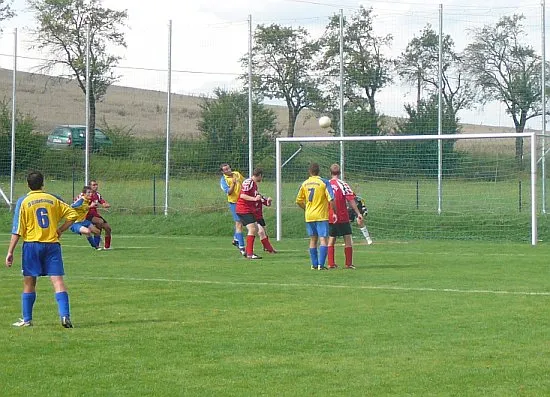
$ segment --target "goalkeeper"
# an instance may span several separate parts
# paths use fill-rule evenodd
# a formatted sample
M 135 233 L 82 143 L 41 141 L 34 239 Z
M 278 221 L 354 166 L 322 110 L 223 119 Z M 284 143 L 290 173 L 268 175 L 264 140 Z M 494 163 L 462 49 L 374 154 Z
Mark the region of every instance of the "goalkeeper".
M 374 243 L 365 224 L 365 220 L 367 216 L 368 212 L 364 199 L 356 195 L 355 198 L 355 202 L 359 210 L 362 215 L 362 218 L 358 218 L 357 223 L 369 246 Z M 353 208 L 348 204 L 348 212 L 350 220 L 350 223 L 354 221 L 356 217 L 356 214 Z

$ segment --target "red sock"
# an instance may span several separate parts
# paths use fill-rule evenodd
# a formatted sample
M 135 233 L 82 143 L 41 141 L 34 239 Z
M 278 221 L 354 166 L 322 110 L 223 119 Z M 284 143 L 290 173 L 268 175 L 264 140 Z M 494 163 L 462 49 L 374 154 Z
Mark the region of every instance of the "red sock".
M 266 251 L 271 252 L 273 251 L 273 248 L 271 244 L 270 245 L 269 237 L 265 237 L 265 238 L 261 240 L 261 242 Z
M 351 266 L 353 262 L 352 258 L 353 256 L 353 249 L 350 245 L 350 247 L 346 247 L 344 248 L 345 258 L 345 265 L 347 266 Z
M 110 236 L 105 236 L 105 240 L 104 247 L 106 248 L 110 248 L 111 242 L 111 236 L 109 235 Z
M 251 256 L 253 253 L 254 244 L 255 236 L 253 235 L 247 235 L 246 248 L 246 252 L 247 256 Z
M 333 246 L 328 246 L 328 266 L 330 267 L 334 267 L 335 265 L 335 247 Z

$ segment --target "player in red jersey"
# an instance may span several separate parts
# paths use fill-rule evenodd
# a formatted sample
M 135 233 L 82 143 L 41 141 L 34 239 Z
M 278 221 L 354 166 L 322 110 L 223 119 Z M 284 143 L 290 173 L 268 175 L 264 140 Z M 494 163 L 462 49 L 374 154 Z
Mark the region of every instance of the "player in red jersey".
M 111 234 L 112 230 L 109 224 L 99 213 L 97 209 L 100 204 L 104 208 L 110 208 L 110 204 L 104 199 L 98 191 L 98 182 L 95 180 L 91 180 L 90 185 L 92 192 L 91 202 L 96 204 L 95 206 L 91 206 L 86 217 L 86 219 L 90 221 L 98 228 L 105 231 L 105 237 L 104 250 L 111 250 Z M 100 234 L 96 238 L 96 245 L 99 246 L 100 242 Z
M 255 168 L 252 176 L 244 180 L 239 195 L 236 206 L 236 212 L 242 223 L 247 228 L 246 249 L 246 257 L 249 259 L 261 259 L 261 256 L 256 255 L 254 252 L 254 244 L 255 236 L 258 232 L 258 227 L 256 219 L 257 203 L 261 201 L 262 196 L 259 192 L 257 183 L 261 182 L 263 177 L 263 169 Z
M 257 208 L 255 216 L 258 229 L 258 235 L 260 238 L 264 251 L 271 253 L 278 253 L 273 247 L 270 242 L 269 237 L 267 234 L 266 225 L 265 221 L 263 217 L 263 206 L 271 206 L 272 201 L 272 197 L 267 197 L 262 195 L 261 200 L 257 202 Z
M 345 267 L 348 269 L 354 269 L 353 261 L 352 232 L 347 203 L 348 203 L 356 214 L 356 218 L 358 222 L 362 221 L 363 217 L 356 204 L 355 199 L 355 195 L 347 183 L 339 179 L 340 173 L 340 165 L 334 164 L 330 167 L 331 175 L 330 183 L 334 193 L 334 201 L 336 206 L 337 222 L 332 224 L 332 218 L 333 210 L 330 206 L 328 252 L 328 268 L 333 269 L 337 267 L 335 263 L 335 244 L 337 236 L 343 236 L 345 246 L 344 250 L 345 258 Z

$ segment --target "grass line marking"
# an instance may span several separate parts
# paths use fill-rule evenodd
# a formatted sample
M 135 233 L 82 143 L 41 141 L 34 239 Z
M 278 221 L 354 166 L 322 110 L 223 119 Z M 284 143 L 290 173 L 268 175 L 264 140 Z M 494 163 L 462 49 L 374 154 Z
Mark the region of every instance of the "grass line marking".
M 147 282 L 168 282 L 194 284 L 229 285 L 252 286 L 290 287 L 307 288 L 305 287 L 319 288 L 333 288 L 365 290 L 376 290 L 426 292 L 449 293 L 474 294 L 514 295 L 529 296 L 550 296 L 550 292 L 509 291 L 503 290 L 489 290 L 477 289 L 469 290 L 465 289 L 445 288 L 413 287 L 387 286 L 374 286 L 362 285 L 356 286 L 332 284 L 324 284 L 314 283 L 310 284 L 300 283 L 279 283 L 257 282 L 243 282 L 223 281 L 201 280 L 187 280 L 177 279 L 155 278 L 101 277 L 77 277 L 70 278 L 82 278 L 94 280 L 126 281 Z

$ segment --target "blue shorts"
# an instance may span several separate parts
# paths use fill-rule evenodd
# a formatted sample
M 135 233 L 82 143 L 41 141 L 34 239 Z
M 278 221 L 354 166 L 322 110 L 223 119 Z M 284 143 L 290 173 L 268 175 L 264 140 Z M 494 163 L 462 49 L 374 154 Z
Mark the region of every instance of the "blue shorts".
M 22 249 L 22 267 L 23 275 L 35 277 L 44 276 L 60 276 L 64 275 L 64 269 L 61 249 L 61 245 L 58 243 L 24 242 Z
M 87 220 L 83 220 L 85 221 L 74 223 L 70 228 L 70 229 L 73 233 L 80 234 L 80 228 L 83 227 L 87 227 L 87 228 L 93 225 L 91 221 Z
M 329 236 L 329 222 L 327 221 L 316 221 L 312 222 L 306 222 L 306 230 L 308 234 L 310 237 L 312 236 L 327 237 Z
M 236 203 L 228 203 L 230 211 L 232 215 L 234 221 L 239 222 L 240 222 L 240 219 L 236 212 Z

